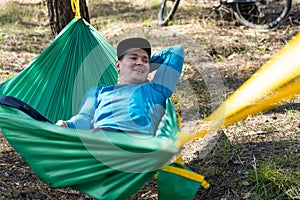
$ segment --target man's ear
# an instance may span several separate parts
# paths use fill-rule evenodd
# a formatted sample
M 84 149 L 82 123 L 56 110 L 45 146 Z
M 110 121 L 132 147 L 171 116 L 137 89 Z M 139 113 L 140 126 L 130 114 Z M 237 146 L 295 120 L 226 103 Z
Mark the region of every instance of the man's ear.
M 119 74 L 120 70 L 120 61 L 118 61 L 120 60 L 116 61 L 115 66 L 116 69 Z

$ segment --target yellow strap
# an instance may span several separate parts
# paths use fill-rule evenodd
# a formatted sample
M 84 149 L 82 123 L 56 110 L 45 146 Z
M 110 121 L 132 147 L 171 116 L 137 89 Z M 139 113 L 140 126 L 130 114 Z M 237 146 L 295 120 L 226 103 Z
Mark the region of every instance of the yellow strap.
M 80 18 L 80 9 L 79 0 L 71 0 L 72 11 L 75 13 L 75 18 Z
M 181 164 L 183 164 L 182 158 L 182 154 L 180 151 L 176 156 L 176 163 Z
M 206 189 L 208 189 L 210 186 L 210 184 L 205 181 L 203 176 L 194 172 L 190 171 L 180 168 L 172 166 L 166 166 L 162 168 L 161 171 L 169 172 L 175 174 L 189 179 L 197 182 L 201 182 L 203 187 Z
M 175 146 L 179 148 L 183 147 L 185 143 L 186 144 L 188 142 L 193 140 L 194 136 L 184 132 L 178 132 L 176 135 L 176 139 L 174 143 Z
M 208 117 L 197 127 L 197 129 L 193 135 L 189 135 L 181 132 L 177 135 L 177 140 L 174 144 L 178 147 L 182 147 L 185 143 L 194 141 L 199 138 L 244 119 L 248 116 L 254 115 L 272 108 L 290 99 L 295 95 L 300 93 L 300 58 L 299 54 L 300 50 L 300 33 L 299 33 L 271 59 L 254 74 L 240 87 Z

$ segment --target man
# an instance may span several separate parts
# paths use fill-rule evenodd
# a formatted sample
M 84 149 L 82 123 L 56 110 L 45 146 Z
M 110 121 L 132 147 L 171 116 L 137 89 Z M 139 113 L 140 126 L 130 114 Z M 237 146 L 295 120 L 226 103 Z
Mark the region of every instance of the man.
M 130 38 L 119 42 L 117 49 L 117 53 L 118 59 L 115 65 L 118 75 L 118 84 L 111 86 L 102 85 L 97 87 L 91 88 L 84 96 L 79 113 L 67 121 L 59 120 L 56 125 L 67 127 L 81 129 L 96 129 L 138 133 L 154 135 L 160 121 L 165 111 L 166 101 L 172 94 L 181 74 L 184 58 L 183 46 L 173 46 L 156 53 L 151 58 L 151 46 L 149 42 L 142 38 Z M 148 73 L 157 69 L 157 71 L 152 81 L 147 81 Z

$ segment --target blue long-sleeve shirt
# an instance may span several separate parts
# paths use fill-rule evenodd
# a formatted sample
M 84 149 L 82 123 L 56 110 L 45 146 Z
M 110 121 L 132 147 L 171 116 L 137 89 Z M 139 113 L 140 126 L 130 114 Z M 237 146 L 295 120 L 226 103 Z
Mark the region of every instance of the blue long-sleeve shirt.
M 184 58 L 184 51 L 182 46 L 172 46 L 154 54 L 150 59 L 150 63 L 158 66 L 157 71 L 152 81 L 141 84 L 121 84 L 109 86 L 103 85 L 92 88 L 88 90 L 83 99 L 79 113 L 66 122 L 70 128 L 85 129 L 92 129 L 96 128 L 107 129 L 121 130 L 125 132 L 135 132 L 153 135 L 165 111 L 165 107 L 166 99 L 171 96 L 178 81 L 181 74 Z

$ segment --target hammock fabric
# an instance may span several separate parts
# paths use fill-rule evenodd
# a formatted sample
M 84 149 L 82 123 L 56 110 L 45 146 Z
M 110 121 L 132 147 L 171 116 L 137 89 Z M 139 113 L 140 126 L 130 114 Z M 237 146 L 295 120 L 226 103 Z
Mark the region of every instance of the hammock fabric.
M 60 119 L 68 119 L 76 113 L 83 96 L 88 89 L 99 84 L 111 85 L 117 83 L 117 74 L 114 66 L 116 57 L 116 50 L 101 34 L 81 18 L 74 18 L 62 31 L 46 50 L 31 62 L 29 66 L 17 75 L 0 84 L 0 96 L 12 96 L 21 100 L 27 104 L 38 112 L 49 120 L 38 121 L 18 109 L 9 107 L 5 104 L 0 105 L 0 127 L 7 140 L 30 166 L 37 176 L 51 187 L 64 187 L 68 186 L 83 192 L 97 199 L 126 199 L 145 185 L 147 181 L 151 179 L 156 172 L 167 164 L 170 159 L 180 151 L 174 144 L 178 130 L 177 117 L 171 100 L 167 100 L 166 112 L 159 126 L 155 137 L 138 134 L 126 134 L 118 132 L 111 132 L 69 129 L 57 126 L 49 122 L 54 122 Z M 159 199 L 168 199 L 165 195 Z M 181 187 L 175 182 L 174 186 Z
M 8 141 L 30 166 L 37 176 L 51 187 L 63 187 L 70 186 L 74 188 L 98 199 L 125 199 L 144 186 L 147 181 L 174 155 L 178 153 L 178 148 L 174 147 L 172 138 L 160 137 L 153 137 L 141 135 L 136 136 L 117 132 L 96 132 L 85 130 L 68 129 L 56 126 L 47 122 L 43 122 L 35 120 L 27 115 L 23 112 L 6 106 L 0 106 L 0 122 L 3 133 Z M 164 124 L 158 131 L 158 135 L 162 136 L 160 130 L 165 135 L 174 135 L 177 131 L 176 116 L 169 112 L 170 118 L 164 118 L 162 122 Z M 172 104 L 169 102 L 167 110 L 173 112 Z
M 37 58 L 33 60 L 27 68 L 14 77 L 6 81 L 0 85 L 0 96 L 13 96 L 23 100 L 49 119 L 53 121 L 60 119 L 68 119 L 76 113 L 85 92 L 91 87 L 100 83 L 108 85 L 115 84 L 117 80 L 117 73 L 114 67 L 116 56 L 116 49 L 96 30 L 82 19 L 74 18 L 61 32 L 48 48 L 45 49 Z

